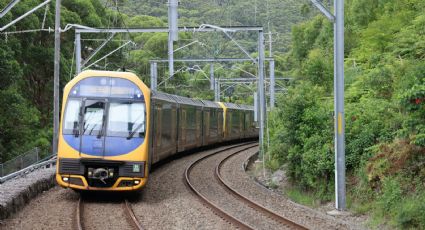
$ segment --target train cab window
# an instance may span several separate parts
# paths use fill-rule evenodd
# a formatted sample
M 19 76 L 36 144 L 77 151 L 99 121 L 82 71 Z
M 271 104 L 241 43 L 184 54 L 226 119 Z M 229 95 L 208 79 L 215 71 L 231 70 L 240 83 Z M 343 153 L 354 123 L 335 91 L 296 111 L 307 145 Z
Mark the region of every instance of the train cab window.
M 129 139 L 135 137 L 144 137 L 145 129 L 145 103 L 136 102 L 111 102 L 109 108 L 107 131 L 107 136 L 127 137 Z
M 66 121 L 63 124 L 63 133 L 66 134 L 79 134 L 79 115 L 81 104 L 81 100 L 69 100 L 67 104 L 64 120 Z
M 86 135 L 100 135 L 103 126 L 104 112 L 105 102 L 96 100 L 87 100 L 85 101 L 84 110 L 84 125 L 83 134 Z

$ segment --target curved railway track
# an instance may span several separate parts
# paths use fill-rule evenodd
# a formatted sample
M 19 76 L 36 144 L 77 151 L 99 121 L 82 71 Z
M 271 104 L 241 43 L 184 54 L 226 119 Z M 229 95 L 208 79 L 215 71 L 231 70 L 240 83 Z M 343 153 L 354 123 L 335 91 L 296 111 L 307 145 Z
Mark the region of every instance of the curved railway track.
M 241 152 L 242 151 L 239 151 L 229 155 L 219 162 L 215 169 L 215 175 L 218 180 L 221 184 L 224 187 L 233 195 L 239 199 L 246 203 L 251 207 L 263 213 L 271 218 L 292 229 L 300 229 L 305 230 L 309 228 L 307 228 L 287 218 L 282 216 L 258 203 L 248 198 L 240 193 L 229 184 L 223 177 L 221 173 L 221 169 L 225 162 L 229 160 L 232 156 L 233 157 Z M 244 167 L 243 163 L 245 163 L 243 161 L 242 166 L 243 167 Z
M 127 220 L 129 225 L 134 229 L 138 230 L 142 230 L 144 229 L 140 223 L 137 219 L 132 209 L 130 202 L 126 199 L 125 199 L 121 202 L 121 206 L 124 210 L 125 216 Z M 86 229 L 84 223 L 84 199 L 80 197 L 78 201 L 75 213 L 75 229 L 79 230 L 83 230 Z
M 256 229 L 260 227 L 253 225 L 246 220 L 247 218 L 236 217 L 235 213 L 230 212 L 226 210 L 200 191 L 192 181 L 191 178 L 191 172 L 195 167 L 213 156 L 217 154 L 225 154 L 231 152 L 215 166 L 215 171 L 211 172 L 204 170 L 207 173 L 215 173 L 214 177 L 216 178 L 215 186 L 220 186 L 226 189 L 229 195 L 239 198 L 237 200 L 245 205 L 250 207 L 256 213 L 262 216 L 268 217 L 271 221 L 284 228 L 293 229 L 308 229 L 303 226 L 296 223 L 252 201 L 239 193 L 228 185 L 222 177 L 220 173 L 220 169 L 225 161 L 237 154 L 256 147 L 259 145 L 250 143 L 251 144 L 246 144 L 224 149 L 207 155 L 195 161 L 186 168 L 185 173 L 185 181 L 188 186 L 196 195 L 204 203 L 214 211 L 215 213 L 234 225 L 238 228 L 243 229 Z M 206 181 L 205 183 L 213 182 L 211 181 Z

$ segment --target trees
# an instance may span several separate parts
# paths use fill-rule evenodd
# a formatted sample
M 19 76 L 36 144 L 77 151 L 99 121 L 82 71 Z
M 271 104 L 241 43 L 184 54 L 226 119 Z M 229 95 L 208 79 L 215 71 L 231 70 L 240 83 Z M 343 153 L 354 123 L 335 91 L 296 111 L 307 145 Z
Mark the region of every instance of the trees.
M 0 163 L 33 147 L 41 147 L 46 153 L 50 145 L 51 133 L 53 82 L 53 33 L 38 32 L 22 33 L 0 37 L 0 99 L 2 106 L 0 113 Z M 101 27 L 104 20 L 105 10 L 97 0 L 71 0 L 64 2 L 62 12 L 62 26 L 68 23 L 75 23 Z M 62 37 L 61 76 L 61 89 L 66 82 L 65 76 L 69 75 L 73 51 L 73 33 L 64 33 Z M 16 31 L 40 28 L 44 15 L 44 10 L 39 10 L 11 27 L 10 31 Z M 1 21 L 8 22 L 28 11 L 38 4 L 38 1 L 26 0 L 16 5 Z M 54 24 L 54 7 L 50 7 L 46 15 L 45 28 Z
M 424 228 L 425 220 L 421 210 L 422 206 L 415 203 L 415 199 L 423 200 L 425 173 L 420 169 L 425 163 L 425 137 L 424 133 L 425 113 L 425 70 L 423 62 L 425 58 L 423 45 L 425 20 L 422 13 L 425 9 L 424 1 L 408 0 L 398 1 L 394 0 L 374 1 L 353 0 L 347 1 L 346 12 L 346 57 L 345 61 L 346 93 L 346 163 L 348 179 L 349 196 L 354 200 L 353 206 L 370 211 L 382 217 L 389 217 L 389 224 L 402 228 Z M 333 175 L 333 129 L 331 116 L 332 106 L 332 64 L 325 60 L 332 60 L 332 30 L 321 15 L 293 28 L 293 46 L 285 60 L 292 74 L 299 76 L 297 84 L 288 90 L 288 94 L 281 97 L 278 101 L 278 108 L 273 115 L 272 135 L 271 160 L 268 165 L 279 167 L 276 161 L 285 166 L 291 179 L 300 187 L 314 192 L 325 200 L 332 197 Z

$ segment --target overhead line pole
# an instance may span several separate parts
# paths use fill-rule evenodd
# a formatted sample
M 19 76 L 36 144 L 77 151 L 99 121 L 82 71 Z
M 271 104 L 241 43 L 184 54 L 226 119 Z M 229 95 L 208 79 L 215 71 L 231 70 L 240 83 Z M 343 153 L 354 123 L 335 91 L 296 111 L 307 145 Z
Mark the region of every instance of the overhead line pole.
M 336 166 L 336 173 L 335 177 L 336 187 L 335 185 L 336 193 L 336 208 L 339 210 L 346 210 L 346 196 L 345 173 L 345 130 L 344 97 L 344 0 L 335 0 L 334 5 L 336 17 L 336 21 L 334 24 L 335 43 L 334 41 L 335 51 L 335 81 L 334 86 L 335 108 L 337 119 L 335 119 L 335 137 L 336 139 L 335 144 L 336 154 L 335 158 Z
M 276 81 L 275 74 L 275 64 L 274 60 L 272 60 L 269 62 L 270 68 L 269 66 L 270 78 L 270 107 L 273 108 L 275 107 L 275 79 Z
M 151 90 L 156 91 L 157 89 L 157 78 L 158 74 L 157 69 L 157 64 L 158 63 L 154 62 L 150 64 L 151 68 Z
M 56 0 L 55 15 L 55 40 L 54 63 L 54 93 L 53 97 L 54 101 L 54 108 L 53 117 L 54 115 L 53 134 L 52 153 L 57 155 L 58 148 L 58 144 L 59 122 L 59 85 L 60 63 L 60 26 L 60 18 L 61 14 L 60 10 L 61 4 L 61 0 Z
M 169 68 L 169 76 L 171 79 L 174 74 L 174 49 L 173 42 L 178 40 L 178 11 L 177 13 L 178 1 L 176 0 L 169 0 L 168 13 L 169 37 L 168 35 L 168 48 Z
M 334 113 L 335 151 L 335 205 L 337 210 L 346 210 L 346 196 L 345 173 L 346 168 L 345 165 L 345 131 L 344 98 L 344 0 L 334 0 L 334 8 L 335 16 L 320 2 L 316 0 L 311 0 L 314 5 L 331 21 L 334 23 L 334 109 Z
M 76 68 L 76 72 L 78 75 L 81 71 L 82 66 L 81 53 L 81 34 L 77 32 L 75 34 L 75 50 Z
M 215 101 L 219 102 L 220 100 L 220 79 L 216 79 L 215 82 L 215 92 L 214 90 L 215 94 Z
M 212 62 L 210 65 L 210 89 L 213 90 L 214 90 L 214 78 L 215 80 L 214 75 L 214 65 Z
M 260 150 L 260 154 L 263 158 L 263 163 L 264 161 L 264 127 L 266 104 L 265 105 L 264 80 L 264 61 L 265 57 L 264 48 L 264 34 L 262 30 L 258 32 L 258 50 L 259 54 L 258 65 L 258 73 L 259 77 L 258 81 L 259 95 L 259 103 L 260 107 L 259 111 L 260 131 L 259 138 Z

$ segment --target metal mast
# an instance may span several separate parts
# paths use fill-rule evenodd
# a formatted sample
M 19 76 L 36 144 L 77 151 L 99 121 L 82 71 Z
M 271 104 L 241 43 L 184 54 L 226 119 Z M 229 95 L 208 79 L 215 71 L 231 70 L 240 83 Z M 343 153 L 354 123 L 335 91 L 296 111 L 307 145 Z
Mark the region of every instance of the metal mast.
M 336 154 L 335 159 L 336 169 L 335 173 L 336 207 L 339 210 L 346 210 L 346 196 L 345 173 L 345 135 L 344 102 L 344 0 L 335 0 L 334 5 L 336 20 L 334 24 L 334 47 L 335 52 L 334 63 L 335 66 L 334 87 L 335 114 L 337 117 L 335 124 L 335 146 Z
M 263 30 L 259 31 L 258 46 L 259 58 L 258 62 L 258 66 L 259 70 L 258 71 L 259 79 L 258 83 L 259 101 L 259 105 L 260 107 L 259 112 L 260 112 L 258 117 L 260 122 L 259 145 L 260 143 L 260 156 L 264 156 L 264 145 L 263 147 L 264 139 L 264 130 L 265 112 L 266 110 L 265 105 L 264 78 L 264 61 L 265 57 L 264 48 L 264 35 Z
M 334 8 L 335 14 L 332 14 L 319 0 L 311 0 L 314 5 L 331 21 L 334 23 L 334 100 L 335 122 L 334 126 L 335 132 L 335 197 L 336 210 L 346 210 L 346 204 L 345 165 L 345 130 L 344 107 L 344 0 L 334 0 Z
M 171 79 L 174 74 L 174 53 L 173 42 L 178 40 L 178 14 L 177 10 L 178 4 L 178 0 L 169 0 L 168 13 L 168 24 L 169 28 L 168 47 L 169 67 L 169 75 Z
M 60 14 L 61 0 L 56 0 L 55 21 L 55 41 L 54 64 L 54 96 L 53 94 L 54 102 L 54 112 L 53 114 L 54 118 L 53 131 L 53 141 L 52 146 L 53 154 L 57 154 L 58 148 L 58 144 L 59 122 L 59 85 L 60 63 Z

